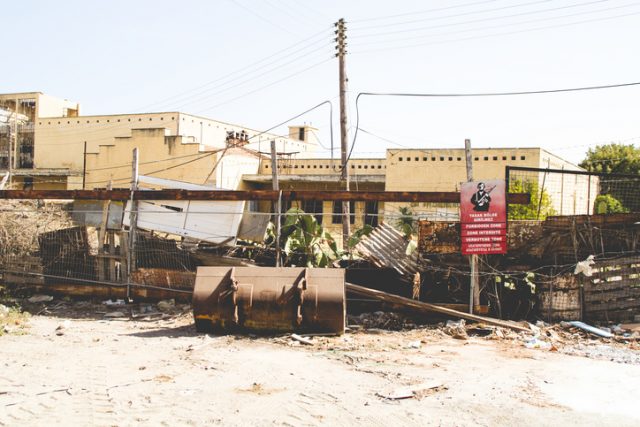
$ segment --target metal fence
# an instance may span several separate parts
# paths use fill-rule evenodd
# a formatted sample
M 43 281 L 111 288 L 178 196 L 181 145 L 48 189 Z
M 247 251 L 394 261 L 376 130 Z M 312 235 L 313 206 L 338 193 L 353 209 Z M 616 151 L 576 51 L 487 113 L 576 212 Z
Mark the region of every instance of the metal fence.
M 640 309 L 640 254 L 640 175 L 607 174 L 582 171 L 515 167 L 506 167 L 506 179 L 510 191 L 527 191 L 531 193 L 531 204 L 509 207 L 509 219 L 542 220 L 539 238 L 527 244 L 528 254 L 536 256 L 546 268 L 548 280 L 542 280 L 539 289 L 538 303 L 539 313 L 545 320 L 583 319 L 590 321 L 632 321 Z M 583 273 L 574 274 L 575 265 L 589 266 L 587 276 Z
M 527 192 L 531 194 L 531 203 L 527 205 L 509 207 L 509 219 L 543 220 L 548 216 L 568 216 L 636 212 L 640 212 L 640 175 L 609 174 L 563 169 L 549 169 L 506 166 L 505 178 L 510 192 Z

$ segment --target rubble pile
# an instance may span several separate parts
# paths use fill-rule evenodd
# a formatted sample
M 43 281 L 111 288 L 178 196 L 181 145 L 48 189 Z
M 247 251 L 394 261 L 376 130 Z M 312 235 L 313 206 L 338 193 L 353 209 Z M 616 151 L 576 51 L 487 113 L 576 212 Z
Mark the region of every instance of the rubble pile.
M 397 331 L 409 329 L 414 329 L 418 326 L 411 319 L 401 314 L 393 312 L 388 312 L 379 311 L 371 313 L 363 313 L 358 316 L 348 315 L 347 319 L 349 327 L 356 326 L 366 329 L 382 329 L 394 331 Z

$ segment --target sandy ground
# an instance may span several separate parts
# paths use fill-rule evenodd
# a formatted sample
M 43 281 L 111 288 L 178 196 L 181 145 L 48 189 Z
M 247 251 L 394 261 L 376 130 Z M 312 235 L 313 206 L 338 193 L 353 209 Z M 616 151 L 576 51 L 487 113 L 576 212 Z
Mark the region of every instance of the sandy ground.
M 0 336 L 0 426 L 60 425 L 123 426 L 134 425 L 268 425 L 463 426 L 467 425 L 510 426 L 569 425 L 640 426 L 640 412 L 637 408 L 640 373 L 636 350 L 628 349 L 632 356 L 624 363 L 526 348 L 520 342 L 474 337 L 460 341 L 431 328 L 399 332 L 378 331 L 349 333 L 341 337 L 313 337 L 314 346 L 301 345 L 287 337 L 271 338 L 197 335 L 187 314 L 158 320 L 104 319 L 102 314 L 80 316 L 65 312 L 31 317 L 27 334 Z M 410 390 L 414 397 L 398 400 L 386 398 Z

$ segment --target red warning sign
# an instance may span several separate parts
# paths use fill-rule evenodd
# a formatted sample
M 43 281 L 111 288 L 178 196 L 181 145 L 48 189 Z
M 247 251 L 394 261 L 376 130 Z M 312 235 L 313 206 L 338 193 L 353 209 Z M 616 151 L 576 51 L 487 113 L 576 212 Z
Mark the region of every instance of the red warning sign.
M 490 180 L 486 181 L 468 182 L 462 184 L 460 193 L 461 195 L 460 208 L 462 255 L 482 254 L 505 254 L 507 249 L 506 234 L 506 189 L 504 180 Z

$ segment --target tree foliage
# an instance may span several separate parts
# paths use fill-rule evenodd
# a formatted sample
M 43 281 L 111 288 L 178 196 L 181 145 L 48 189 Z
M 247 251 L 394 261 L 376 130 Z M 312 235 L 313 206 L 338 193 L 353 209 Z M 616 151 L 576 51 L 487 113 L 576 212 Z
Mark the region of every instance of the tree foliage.
M 304 265 L 310 267 L 327 267 L 333 261 L 339 257 L 340 253 L 333 237 L 318 224 L 314 216 L 306 213 L 299 209 L 293 208 L 286 212 L 285 221 L 281 231 L 281 241 L 284 245 L 284 252 L 287 258 L 286 263 L 289 265 Z
M 612 174 L 640 174 L 640 149 L 631 144 L 628 145 L 615 143 L 600 145 L 588 150 L 585 158 L 580 164 L 581 167 L 589 171 L 594 172 Z
M 508 216 L 508 220 L 543 220 L 548 216 L 556 215 L 556 212 L 552 205 L 551 198 L 545 189 L 542 190 L 542 196 L 537 182 L 528 180 L 512 179 L 509 184 L 509 192 L 514 193 L 529 193 L 531 196 L 531 202 L 527 205 L 509 205 Z
M 608 193 L 603 195 L 598 195 L 594 202 L 594 213 L 599 214 L 624 213 L 628 213 L 630 211 L 617 199 Z
M 593 148 L 588 150 L 585 160 L 579 165 L 589 171 L 606 174 L 622 174 L 637 175 L 639 180 L 624 178 L 618 179 L 614 176 L 610 177 L 600 176 L 600 192 L 611 197 L 606 199 L 595 200 L 594 211 L 598 214 L 598 208 L 607 209 L 606 213 L 640 211 L 640 197 L 638 197 L 638 185 L 640 181 L 640 149 L 632 144 L 627 145 L 623 144 L 611 143 Z M 601 204 L 606 202 L 606 208 Z
M 401 206 L 399 210 L 400 215 L 396 221 L 396 226 L 406 238 L 410 238 L 415 232 L 415 227 L 414 212 L 410 208 L 406 206 Z

